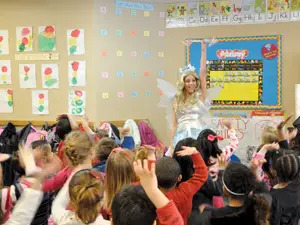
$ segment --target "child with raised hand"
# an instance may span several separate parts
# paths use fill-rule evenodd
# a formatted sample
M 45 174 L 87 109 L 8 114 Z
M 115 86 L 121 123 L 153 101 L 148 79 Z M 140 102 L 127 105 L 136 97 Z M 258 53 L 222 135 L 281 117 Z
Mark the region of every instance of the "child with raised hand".
M 173 201 L 169 201 L 165 195 L 158 189 L 158 184 L 155 172 L 155 163 L 152 163 L 150 169 L 148 160 L 143 161 L 139 160 L 134 163 L 134 171 L 139 178 L 142 186 L 138 185 L 133 185 L 123 188 L 114 198 L 112 206 L 112 216 L 113 214 L 112 224 L 117 225 L 151 225 L 156 224 L 155 219 L 159 224 L 168 225 L 184 225 L 183 220 Z
M 198 150 L 194 147 L 190 147 L 182 146 L 182 151 L 177 151 L 176 155 L 180 157 L 191 156 L 194 168 L 194 172 L 191 178 L 181 183 L 177 187 L 177 183 L 181 181 L 182 178 L 181 173 L 181 169 L 178 163 L 174 158 L 166 157 L 162 158 L 156 162 L 156 173 L 158 181 L 158 185 L 161 191 L 165 194 L 168 199 L 173 200 L 181 215 L 184 221 L 184 224 L 187 224 L 187 221 L 192 209 L 192 199 L 195 194 L 201 187 L 206 181 L 208 176 L 208 170 Z
M 251 169 L 244 165 L 239 163 L 233 162 L 229 164 L 224 156 L 219 156 L 219 161 L 220 169 L 225 169 L 222 179 L 223 187 L 225 196 L 227 196 L 229 201 L 229 205 L 221 208 L 212 208 L 205 205 L 200 206 L 199 210 L 193 212 L 189 220 L 189 225 L 224 225 L 222 224 L 238 225 L 242 224 L 249 225 L 270 225 L 269 221 L 271 202 L 271 197 L 267 188 L 263 183 L 258 183 L 255 173 Z
M 104 189 L 104 178 L 99 172 L 92 170 L 88 169 L 84 169 L 79 171 L 75 173 L 69 181 L 67 181 L 56 197 L 53 203 L 52 208 L 52 214 L 54 222 L 58 225 L 73 225 L 94 224 L 101 225 L 110 224 L 110 221 L 104 220 L 100 214 L 101 202 L 103 197 Z M 65 210 L 70 202 L 72 210 Z

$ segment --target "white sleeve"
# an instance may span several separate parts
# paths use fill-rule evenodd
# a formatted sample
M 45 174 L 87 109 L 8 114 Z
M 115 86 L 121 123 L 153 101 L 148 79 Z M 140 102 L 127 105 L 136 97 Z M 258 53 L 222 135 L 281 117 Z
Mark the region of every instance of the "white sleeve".
M 55 223 L 59 224 L 60 222 L 60 221 L 65 219 L 66 214 L 68 214 L 68 210 L 66 210 L 67 207 L 70 201 L 69 194 L 69 182 L 66 182 L 55 198 L 52 205 L 52 216 Z
M 42 191 L 29 188 L 25 190 L 24 191 L 21 197 L 18 201 L 14 209 L 10 218 L 4 225 L 30 225 L 36 213 L 37 209 L 38 209 L 43 198 L 43 194 L 44 194 Z

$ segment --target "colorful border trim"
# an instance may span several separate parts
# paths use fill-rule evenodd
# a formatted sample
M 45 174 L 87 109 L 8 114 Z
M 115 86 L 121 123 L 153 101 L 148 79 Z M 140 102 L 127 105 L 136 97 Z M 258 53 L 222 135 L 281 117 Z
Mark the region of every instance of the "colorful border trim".
M 257 109 L 269 109 L 267 110 L 276 109 L 281 109 L 282 107 L 282 75 L 281 77 L 282 71 L 282 36 L 280 35 L 273 35 L 269 36 L 255 36 L 237 37 L 215 38 L 220 42 L 225 42 L 242 41 L 269 40 L 277 40 L 278 42 L 278 64 L 277 69 L 278 67 L 277 86 L 278 86 L 277 95 L 278 98 L 277 105 L 268 105 L 264 104 L 250 105 L 214 105 L 213 104 L 212 109 L 250 109 L 248 110 Z M 186 65 L 190 64 L 190 45 L 186 47 Z M 200 42 L 205 39 L 200 38 L 198 39 L 184 39 L 192 42 Z

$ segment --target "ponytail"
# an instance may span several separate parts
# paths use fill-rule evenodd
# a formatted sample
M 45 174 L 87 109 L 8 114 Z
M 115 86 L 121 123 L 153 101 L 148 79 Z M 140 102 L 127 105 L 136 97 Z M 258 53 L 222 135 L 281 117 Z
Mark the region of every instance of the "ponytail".
M 269 225 L 270 217 L 270 204 L 262 194 L 254 194 L 252 201 L 254 213 L 254 217 L 255 223 L 257 225 Z

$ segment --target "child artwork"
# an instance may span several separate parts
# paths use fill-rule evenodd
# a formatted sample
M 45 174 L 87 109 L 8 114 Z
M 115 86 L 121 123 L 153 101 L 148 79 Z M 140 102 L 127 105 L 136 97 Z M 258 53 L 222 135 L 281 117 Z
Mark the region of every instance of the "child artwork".
M 85 114 L 86 100 L 86 95 L 85 91 L 79 90 L 70 90 L 69 93 L 69 114 L 76 115 L 83 115 Z
M 43 64 L 41 65 L 42 79 L 42 84 L 43 88 L 59 88 L 59 80 L 58 65 L 56 64 Z
M 265 1 L 267 0 L 255 0 L 255 13 L 265 13 L 266 11 L 266 3 Z
M 20 84 L 20 88 L 36 88 L 36 77 L 35 68 L 35 64 L 20 64 L 19 67 Z
M 11 89 L 0 89 L 0 113 L 12 113 L 13 111 L 13 90 Z
M 279 6 L 278 2 L 279 4 L 278 0 L 268 0 L 267 3 L 267 9 L 269 13 L 271 13 L 278 12 L 279 10 Z
M 35 114 L 41 114 L 41 115 L 45 114 L 49 114 L 48 97 L 48 91 L 46 90 L 33 90 L 32 93 L 32 113 Z
M 279 0 L 278 5 L 279 3 L 279 9 L 281 12 L 285 12 L 290 11 L 291 5 L 289 0 Z
M 85 86 L 86 84 L 85 74 L 86 70 L 85 61 L 69 61 L 68 66 L 68 72 L 69 82 L 69 86 Z
M 39 29 L 39 37 L 38 35 L 39 41 L 39 50 L 42 52 L 49 52 L 56 51 L 56 40 L 55 27 L 53 26 L 40 26 Z
M 0 30 L 0 55 L 5 55 L 9 54 L 8 36 L 8 30 Z
M 81 55 L 85 54 L 84 37 L 84 29 L 72 29 L 74 30 L 69 30 L 67 31 L 68 49 L 68 55 Z
M 11 61 L 9 60 L 0 60 L 0 84 L 11 84 Z
M 229 16 L 231 11 L 230 2 L 228 1 L 221 1 L 220 4 L 220 14 L 224 16 Z
M 16 42 L 17 46 L 16 47 L 17 52 L 29 52 L 33 50 L 33 42 L 32 27 L 17 27 L 16 30 Z

